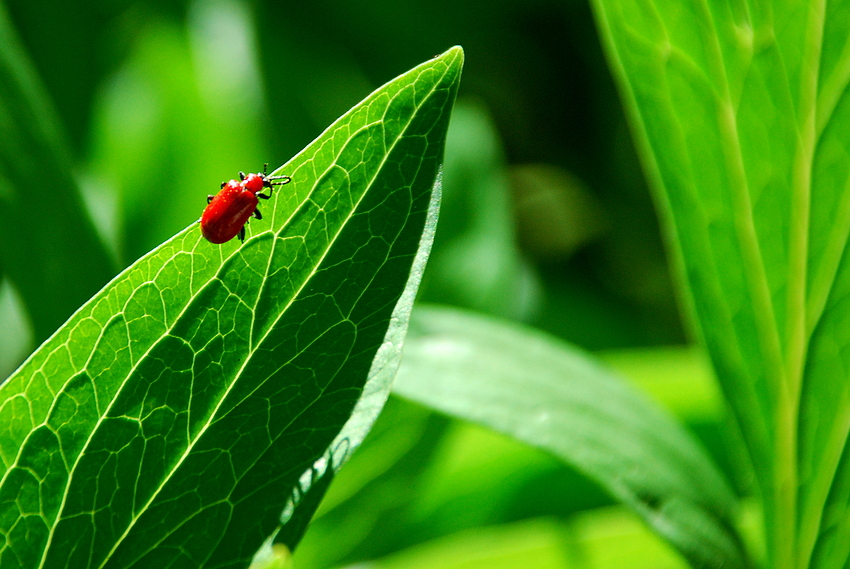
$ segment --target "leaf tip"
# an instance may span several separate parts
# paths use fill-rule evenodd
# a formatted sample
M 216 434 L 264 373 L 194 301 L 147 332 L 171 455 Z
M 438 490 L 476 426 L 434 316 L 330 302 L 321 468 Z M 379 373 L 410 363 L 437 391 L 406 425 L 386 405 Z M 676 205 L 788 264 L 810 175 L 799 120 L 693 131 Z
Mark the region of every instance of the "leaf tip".
M 451 66 L 463 67 L 464 57 L 465 57 L 463 48 L 459 45 L 457 45 L 452 47 L 443 53 L 435 57 L 435 59 L 443 59 Z

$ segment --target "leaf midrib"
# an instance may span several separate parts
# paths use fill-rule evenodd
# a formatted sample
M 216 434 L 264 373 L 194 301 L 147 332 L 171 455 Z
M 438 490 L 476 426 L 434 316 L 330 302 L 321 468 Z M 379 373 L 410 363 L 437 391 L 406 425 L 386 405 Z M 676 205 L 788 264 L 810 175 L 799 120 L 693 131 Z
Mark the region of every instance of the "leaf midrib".
M 802 493 L 799 526 L 797 567 L 806 567 L 810 565 L 823 520 L 824 510 L 850 431 L 850 418 L 845 414 L 832 423 L 820 454 L 821 460 L 812 470 L 813 478 L 806 486 L 807 492 Z M 807 299 L 802 350 L 807 350 L 811 344 L 817 325 L 824 316 L 828 299 L 837 281 L 841 259 L 847 247 L 850 230 L 850 180 L 847 180 L 839 201 L 839 222 L 830 234 L 820 266 L 816 268 L 810 295 Z M 850 43 L 846 43 L 836 66 L 838 71 L 826 79 L 823 90 L 818 94 L 817 87 L 820 76 L 826 12 L 825 0 L 817 3 L 817 33 L 810 34 L 812 57 L 808 67 L 812 76 L 812 156 L 836 110 L 840 98 L 850 81 Z M 843 404 L 847 404 L 850 394 L 846 386 L 842 392 Z M 810 180 L 813 173 L 813 163 L 809 163 Z M 802 396 L 802 368 L 800 394 Z
M 729 74 L 720 44 L 720 36 L 716 21 L 707 2 L 703 0 L 699 4 L 704 21 L 710 22 L 713 33 L 704 34 L 708 62 L 718 82 L 718 96 L 721 145 L 733 199 L 733 220 L 736 236 L 744 261 L 743 272 L 754 307 L 753 314 L 758 336 L 758 342 L 767 374 L 777 407 L 773 425 L 775 434 L 774 476 L 769 478 L 773 488 L 762 490 L 774 503 L 777 525 L 772 536 L 776 559 L 793 559 L 795 548 L 796 499 L 797 475 L 796 465 L 797 445 L 795 421 L 789 425 L 788 418 L 796 418 L 799 398 L 794 386 L 800 383 L 799 376 L 794 374 L 798 360 L 785 361 L 766 269 L 755 224 L 753 205 L 744 162 L 735 108 L 730 89 Z M 802 300 L 804 306 L 805 274 L 789 274 L 788 306 L 785 314 L 791 337 L 795 337 L 798 329 L 805 325 L 805 318 L 790 309 Z M 807 238 L 808 207 L 805 214 L 791 219 L 792 232 Z M 789 270 L 800 263 L 802 251 L 802 263 L 805 268 L 805 240 L 797 250 L 792 243 L 789 255 Z M 795 202 L 800 200 L 799 186 L 795 186 Z M 776 567 L 786 566 L 780 563 Z

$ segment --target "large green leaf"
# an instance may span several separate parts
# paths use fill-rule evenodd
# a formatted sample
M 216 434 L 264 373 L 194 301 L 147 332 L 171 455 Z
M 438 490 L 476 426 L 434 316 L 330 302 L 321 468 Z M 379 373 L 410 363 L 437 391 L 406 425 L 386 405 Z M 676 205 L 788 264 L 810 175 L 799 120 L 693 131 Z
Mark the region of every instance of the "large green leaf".
M 0 260 L 7 277 L 14 282 L 31 320 L 36 341 L 43 341 L 88 298 L 108 281 L 114 271 L 114 267 L 85 210 L 76 181 L 72 178 L 69 152 L 59 120 L 19 42 L 4 9 L 0 3 Z
M 846 251 L 850 228 L 850 100 L 847 89 L 850 78 L 850 25 L 846 2 L 766 2 L 745 4 L 698 0 L 642 2 L 596 0 L 598 18 L 635 127 L 635 135 L 655 187 L 699 327 L 747 445 L 762 493 L 769 564 L 774 567 L 845 567 L 850 551 L 848 473 L 840 464 L 847 461 L 850 408 L 847 356 L 850 340 L 846 300 L 850 291 L 850 261 Z
M 277 189 L 243 245 L 237 239 L 219 247 L 204 241 L 194 224 L 126 270 L 84 306 L 15 373 L 0 393 L 2 484 L 0 488 L 0 567 L 246 567 L 254 553 L 281 525 L 282 517 L 299 526 L 313 511 L 315 500 L 299 500 L 311 476 L 332 472 L 361 441 L 385 399 L 433 230 L 438 192 L 433 192 L 463 59 L 461 48 L 454 48 L 382 87 L 349 112 L 279 171 L 292 176 L 292 183 Z M 197 188 L 201 205 L 208 189 Z
M 480 423 L 549 452 L 588 475 L 637 512 L 645 521 L 700 567 L 745 567 L 739 538 L 732 528 L 735 499 L 718 470 L 682 427 L 637 392 L 577 350 L 547 336 L 510 323 L 449 309 L 417 308 L 394 392 L 459 418 Z

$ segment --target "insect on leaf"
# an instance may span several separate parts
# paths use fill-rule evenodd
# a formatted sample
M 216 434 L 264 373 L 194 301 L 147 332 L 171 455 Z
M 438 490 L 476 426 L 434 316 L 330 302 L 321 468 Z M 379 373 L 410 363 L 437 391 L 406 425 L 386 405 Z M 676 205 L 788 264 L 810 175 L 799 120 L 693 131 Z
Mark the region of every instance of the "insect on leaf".
M 289 519 L 313 514 L 299 509 L 300 500 L 310 474 L 337 467 L 362 439 L 385 399 L 433 230 L 438 192 L 434 190 L 463 59 L 462 49 L 454 48 L 379 88 L 277 172 L 292 176 L 292 182 L 265 203 L 263 220 L 250 224 L 244 246 L 236 239 L 218 247 L 206 241 L 195 223 L 124 271 L 85 305 L 16 372 L 0 391 L 0 462 L 0 567 L 243 567 L 280 526 L 284 510 Z M 198 188 L 200 203 L 207 192 Z

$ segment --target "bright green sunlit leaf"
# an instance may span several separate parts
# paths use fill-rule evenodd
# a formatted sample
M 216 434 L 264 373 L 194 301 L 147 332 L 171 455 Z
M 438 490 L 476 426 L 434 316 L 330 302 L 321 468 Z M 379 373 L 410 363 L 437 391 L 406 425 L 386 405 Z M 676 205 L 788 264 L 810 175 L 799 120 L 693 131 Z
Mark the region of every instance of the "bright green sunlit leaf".
M 652 2 L 596 0 L 598 19 L 635 128 L 635 135 L 659 198 L 697 322 L 746 444 L 759 482 L 764 510 L 768 565 L 777 569 L 846 568 L 850 554 L 850 449 L 850 384 L 847 380 L 850 343 L 850 250 L 847 246 L 850 229 L 850 21 L 847 2 L 784 2 L 742 3 L 656 0 Z
M 384 401 L 433 231 L 438 191 L 433 193 L 463 59 L 461 48 L 454 48 L 382 87 L 348 113 L 278 172 L 291 175 L 292 183 L 276 190 L 248 231 L 249 239 L 218 246 L 204 241 L 195 223 L 123 272 L 81 309 L 16 372 L 0 392 L 2 480 L 0 484 L 0 567 L 55 568 L 244 567 L 279 527 L 304 527 L 318 501 L 304 491 L 324 473 L 325 481 L 361 441 Z M 300 534 L 296 531 L 288 545 L 293 548 Z
M 737 534 L 731 528 L 736 501 L 715 466 L 682 427 L 625 382 L 610 374 L 577 350 L 547 336 L 510 323 L 454 310 L 418 307 L 395 388 L 396 393 L 457 417 L 480 423 L 554 454 L 595 480 L 633 509 L 698 567 L 743 567 L 745 563 Z

